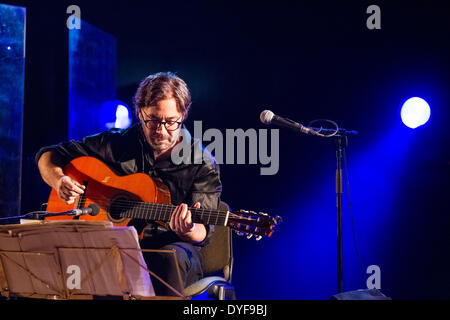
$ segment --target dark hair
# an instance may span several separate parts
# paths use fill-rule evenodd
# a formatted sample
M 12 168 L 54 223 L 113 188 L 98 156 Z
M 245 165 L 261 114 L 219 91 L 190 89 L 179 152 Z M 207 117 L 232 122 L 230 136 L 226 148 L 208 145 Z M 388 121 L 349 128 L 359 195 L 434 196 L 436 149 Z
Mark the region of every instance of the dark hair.
M 135 94 L 134 101 L 136 116 L 138 116 L 139 112 L 142 108 L 156 105 L 161 100 L 173 98 L 176 100 L 178 110 L 183 116 L 183 121 L 187 116 L 191 103 L 191 96 L 188 87 L 184 81 L 172 72 L 160 72 L 148 76 L 141 82 Z

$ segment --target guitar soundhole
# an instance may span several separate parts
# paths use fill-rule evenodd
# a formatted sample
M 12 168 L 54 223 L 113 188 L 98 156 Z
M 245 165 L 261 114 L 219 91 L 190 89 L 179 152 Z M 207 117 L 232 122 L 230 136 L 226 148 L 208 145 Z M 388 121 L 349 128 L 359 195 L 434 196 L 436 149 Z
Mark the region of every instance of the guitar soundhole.
M 131 199 L 127 196 L 121 195 L 111 200 L 110 208 L 109 209 L 109 213 L 110 219 L 116 222 L 120 222 L 122 220 L 126 219 L 127 215 L 127 212 L 129 208 L 129 204 Z

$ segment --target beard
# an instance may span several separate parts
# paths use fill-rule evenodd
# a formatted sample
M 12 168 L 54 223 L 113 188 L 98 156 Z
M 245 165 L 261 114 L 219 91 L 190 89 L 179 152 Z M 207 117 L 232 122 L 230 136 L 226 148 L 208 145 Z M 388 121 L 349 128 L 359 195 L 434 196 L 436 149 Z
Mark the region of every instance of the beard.
M 175 145 L 178 139 L 178 135 L 167 135 L 155 134 L 148 137 L 148 141 L 150 145 L 154 150 L 154 151 L 162 153 L 163 152 L 169 149 Z

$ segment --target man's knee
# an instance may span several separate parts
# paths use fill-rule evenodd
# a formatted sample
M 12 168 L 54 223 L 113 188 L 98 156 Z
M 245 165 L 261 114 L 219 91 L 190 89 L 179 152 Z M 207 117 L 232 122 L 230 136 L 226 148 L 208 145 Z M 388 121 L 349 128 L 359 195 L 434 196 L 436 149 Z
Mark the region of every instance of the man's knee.
M 182 243 L 174 243 L 163 246 L 161 249 L 164 250 L 169 250 L 174 252 L 179 267 L 187 271 L 192 265 L 193 259 L 195 259 L 193 251 L 192 253 L 193 248 L 189 248 L 190 245 Z M 173 254 L 165 254 L 164 259 L 167 264 L 174 265 L 175 261 Z

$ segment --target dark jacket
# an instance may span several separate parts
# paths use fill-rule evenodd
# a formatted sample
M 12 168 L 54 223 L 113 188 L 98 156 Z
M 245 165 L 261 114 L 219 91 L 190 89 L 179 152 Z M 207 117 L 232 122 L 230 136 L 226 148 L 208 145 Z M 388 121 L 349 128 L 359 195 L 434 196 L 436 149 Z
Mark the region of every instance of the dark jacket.
M 166 160 L 155 162 L 152 149 L 147 142 L 140 123 L 138 123 L 127 129 L 112 129 L 101 133 L 86 137 L 79 141 L 72 140 L 40 149 L 35 158 L 36 164 L 42 154 L 48 151 L 56 151 L 66 164 L 79 156 L 92 156 L 101 160 L 119 175 L 127 175 L 140 172 L 147 173 L 153 178 L 159 178 L 170 189 L 172 205 L 178 205 L 185 202 L 190 207 L 196 202 L 200 202 L 202 208 L 211 209 L 218 209 L 222 187 L 220 179 L 219 166 L 212 155 L 203 148 L 197 138 L 193 139 L 185 127 L 182 127 L 183 141 L 193 149 L 200 148 L 204 153 L 191 152 L 191 163 L 175 164 L 170 157 Z M 152 237 L 144 239 L 142 247 L 149 248 L 155 248 L 180 240 L 173 231 L 163 228 L 155 223 L 150 222 L 147 228 L 146 235 Z M 215 227 L 206 225 L 207 238 L 196 246 L 204 246 L 208 241 Z M 199 161 L 199 156 L 204 157 L 207 161 Z

